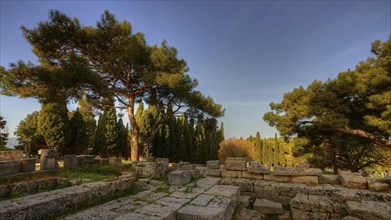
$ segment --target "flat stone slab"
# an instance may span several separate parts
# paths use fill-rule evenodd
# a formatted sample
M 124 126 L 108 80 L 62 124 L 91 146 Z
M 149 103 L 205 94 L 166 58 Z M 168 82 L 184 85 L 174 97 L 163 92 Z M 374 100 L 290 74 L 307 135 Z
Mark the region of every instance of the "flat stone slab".
M 166 206 L 155 204 L 150 204 L 145 206 L 144 206 L 139 209 L 135 210 L 134 214 L 135 213 L 139 213 L 142 214 L 147 215 L 164 218 L 164 219 L 169 220 L 175 220 L 176 213 L 175 212 L 177 209 L 170 206 Z
M 258 213 L 265 214 L 283 214 L 284 212 L 283 207 L 281 203 L 274 202 L 266 199 L 256 199 L 255 203 L 254 204 L 254 211 L 255 209 Z
M 207 195 L 204 194 L 200 195 L 193 200 L 191 201 L 190 205 L 200 206 L 204 207 L 208 205 L 210 202 L 215 196 L 216 195 Z
M 205 192 L 205 194 L 221 196 L 226 197 L 232 199 L 236 199 L 240 194 L 240 187 L 236 186 L 222 185 L 214 185 L 214 186 L 209 189 L 209 190 Z
M 182 198 L 178 198 L 167 196 L 168 197 L 164 197 L 156 201 L 155 203 L 160 205 L 169 206 L 172 208 L 176 210 L 178 209 L 190 201 L 191 199 Z
M 340 171 L 338 175 L 339 175 L 339 180 L 340 180 L 343 187 L 355 189 L 366 189 L 367 187 L 367 182 L 366 178 L 362 176 L 358 173 L 354 173 L 347 171 Z
M 357 202 L 353 201 L 348 201 L 347 204 L 348 211 L 350 216 L 358 217 L 364 219 L 372 219 L 387 220 L 391 219 L 391 206 L 386 203 L 382 202 L 370 201 Z
M 134 213 L 128 213 L 128 214 L 120 216 L 120 217 L 115 218 L 115 220 L 161 220 L 164 218 L 154 216 L 144 215 L 146 214 Z
M 206 177 L 208 178 L 199 179 L 197 182 L 197 188 L 201 188 L 208 189 L 214 185 L 218 184 L 218 182 L 219 184 L 221 180 L 220 178 Z

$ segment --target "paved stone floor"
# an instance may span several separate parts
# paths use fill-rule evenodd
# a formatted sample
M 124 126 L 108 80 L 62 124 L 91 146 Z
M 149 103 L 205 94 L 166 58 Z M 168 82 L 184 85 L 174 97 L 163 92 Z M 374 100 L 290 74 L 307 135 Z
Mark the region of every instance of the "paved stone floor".
M 114 219 L 118 220 L 122 219 L 143 220 L 193 220 L 204 219 L 223 220 L 231 218 L 235 207 L 235 202 L 240 194 L 239 187 L 235 186 L 219 185 L 220 178 L 209 178 L 200 179 L 196 182 L 180 187 L 171 187 L 167 190 L 157 190 L 159 186 L 149 190 L 141 192 L 135 195 L 111 201 L 63 218 L 64 220 L 83 219 Z

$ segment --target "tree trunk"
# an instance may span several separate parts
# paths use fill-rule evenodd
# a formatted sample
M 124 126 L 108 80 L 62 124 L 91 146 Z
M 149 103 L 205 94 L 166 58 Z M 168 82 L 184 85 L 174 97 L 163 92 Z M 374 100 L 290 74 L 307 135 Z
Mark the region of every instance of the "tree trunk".
M 131 156 L 131 161 L 138 161 L 139 159 L 139 153 L 140 155 L 139 148 L 138 140 L 139 138 L 139 128 L 136 122 L 135 116 L 134 113 L 134 96 L 132 96 L 128 98 L 129 105 L 128 106 L 128 116 L 131 127 L 130 142 L 131 150 L 130 148 Z
M 334 175 L 337 175 L 338 173 L 338 164 L 336 154 L 334 151 L 332 154 L 332 163 Z

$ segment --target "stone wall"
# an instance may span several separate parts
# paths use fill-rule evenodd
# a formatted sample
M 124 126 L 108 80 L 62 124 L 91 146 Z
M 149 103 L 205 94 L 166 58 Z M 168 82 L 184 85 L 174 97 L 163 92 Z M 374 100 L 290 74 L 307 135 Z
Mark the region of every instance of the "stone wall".
M 10 151 L 0 151 L 0 161 L 13 160 L 19 160 L 23 159 L 23 152 L 19 150 L 14 150 Z
M 51 178 L 45 179 L 37 179 L 39 180 L 21 182 L 7 185 L 0 185 L 0 198 L 5 198 L 20 193 L 35 193 L 40 190 L 45 190 L 56 186 L 62 183 L 63 182 L 59 179 L 55 177 Z

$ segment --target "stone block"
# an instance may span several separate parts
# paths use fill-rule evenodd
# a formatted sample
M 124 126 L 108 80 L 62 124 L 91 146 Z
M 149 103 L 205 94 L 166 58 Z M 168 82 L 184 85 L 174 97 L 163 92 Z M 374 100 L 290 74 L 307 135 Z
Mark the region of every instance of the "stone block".
M 279 182 L 291 182 L 292 178 L 292 176 L 279 175 L 269 174 L 264 174 L 263 176 L 264 180 L 274 181 Z
M 192 175 L 190 171 L 186 171 L 182 170 L 183 171 L 173 171 L 168 174 L 168 177 L 169 185 L 183 185 L 187 184 L 191 181 Z
M 241 176 L 243 178 L 249 179 L 253 179 L 253 174 L 249 172 L 245 171 L 242 171 Z M 263 178 L 263 175 L 262 176 Z
M 386 203 L 382 202 L 372 201 L 364 201 L 360 202 L 352 201 L 348 201 L 347 204 L 348 211 L 350 216 L 358 217 L 362 219 L 374 219 L 387 220 L 391 219 L 391 206 Z
M 324 184 L 337 185 L 341 185 L 339 178 L 339 176 L 337 175 L 331 175 L 325 174 L 321 174 L 318 179 L 319 183 L 320 184 Z
M 29 172 L 34 172 L 36 168 L 36 159 L 34 158 L 30 158 L 28 159 L 23 159 L 19 161 L 20 167 L 20 172 L 24 173 Z
M 93 155 L 80 155 L 76 156 L 77 160 L 77 164 L 79 165 L 90 164 L 94 164 L 95 162 L 95 156 Z
M 254 210 L 262 214 L 283 214 L 284 212 L 283 207 L 281 203 L 274 202 L 266 199 L 256 199 L 256 200 L 253 206 L 254 206 Z
M 238 200 L 239 206 L 243 207 L 244 208 L 248 207 L 251 203 L 251 196 L 249 195 L 243 195 L 239 196 Z
M 291 213 L 288 211 L 284 211 L 284 213 L 277 216 L 278 218 L 278 220 L 291 220 Z
M 120 158 L 114 157 L 110 157 L 109 160 L 109 164 L 116 165 L 121 165 L 122 164 L 122 160 Z
M 77 160 L 76 155 L 64 155 L 64 168 L 69 168 L 77 166 Z
M 263 180 L 264 178 L 264 174 L 252 174 L 253 179 L 258 180 Z
M 338 175 L 340 180 L 343 187 L 355 189 L 366 189 L 367 187 L 367 182 L 366 178 L 362 176 L 358 173 L 353 173 L 349 171 L 340 171 Z
M 208 195 L 202 194 L 200 195 L 193 200 L 191 201 L 190 205 L 200 206 L 202 207 L 206 207 L 215 196 L 216 195 Z
M 310 165 L 307 163 L 301 163 L 300 165 L 299 163 L 297 167 L 300 168 L 310 168 Z
M 222 177 L 235 178 L 241 178 L 241 175 L 242 171 L 237 171 L 225 170 L 221 170 L 221 175 Z
M 226 159 L 226 163 L 225 166 L 226 170 L 243 171 L 247 170 L 246 169 L 246 162 L 244 158 L 239 158 L 229 157 Z
M 220 184 L 222 185 L 237 186 L 239 187 L 241 192 L 254 192 L 254 180 L 244 179 L 227 178 L 223 178 Z
M 292 220 L 311 220 L 310 213 L 309 211 L 300 210 L 300 209 L 291 208 L 291 214 Z
M 102 166 L 103 165 L 109 165 L 109 158 L 96 158 L 95 160 L 97 164 Z
M 285 167 L 278 166 L 274 167 L 273 173 L 274 175 L 283 176 L 290 176 L 294 174 L 295 168 L 293 167 Z
M 214 185 L 208 190 L 203 194 L 210 195 L 222 196 L 231 199 L 236 199 L 240 194 L 240 187 L 236 186 L 222 185 Z
M 247 168 L 247 171 L 251 173 L 260 174 L 268 174 L 270 169 L 269 167 L 265 166 L 263 166 L 260 162 L 256 161 L 252 161 Z
M 292 177 L 291 181 L 295 183 L 302 183 L 306 184 L 310 186 L 316 186 L 318 183 L 318 177 L 316 176 L 292 176 Z
M 168 164 L 169 163 L 169 159 L 167 158 L 155 158 L 155 162 L 163 161 L 167 163 Z
M 0 161 L 17 160 L 19 160 L 23 159 L 23 151 L 17 150 L 14 150 L 10 151 L 0 151 Z
M 199 175 L 202 176 L 206 175 L 205 174 L 205 169 L 207 168 L 203 167 L 196 167 L 196 171 L 197 169 L 199 171 Z
M 239 208 L 239 209 L 236 213 L 235 219 L 242 220 L 257 220 L 264 219 L 265 217 L 265 215 L 259 213 L 254 210 L 249 209 L 245 208 Z
M 152 156 L 148 156 L 147 158 L 146 156 L 146 161 L 149 162 L 154 162 L 155 160 L 156 159 Z
M 298 168 L 300 169 L 295 169 L 294 174 L 294 175 L 298 175 L 313 176 L 318 176 L 322 174 L 322 170 L 319 168 Z
M 384 191 L 388 191 L 390 187 L 388 184 L 389 183 L 385 183 L 377 182 L 375 179 L 367 178 L 368 188 L 370 191 L 379 192 Z
M 215 176 L 220 177 L 221 175 L 221 169 L 211 169 L 207 168 L 205 169 L 204 170 L 204 174 L 207 176 Z
M 47 158 L 49 157 L 43 158 L 41 156 L 40 165 L 40 169 L 43 170 L 55 170 L 59 169 L 59 166 L 57 160 L 54 158 Z
M 207 161 L 206 167 L 210 169 L 219 169 L 220 167 L 220 161 L 218 160 L 211 160 Z

